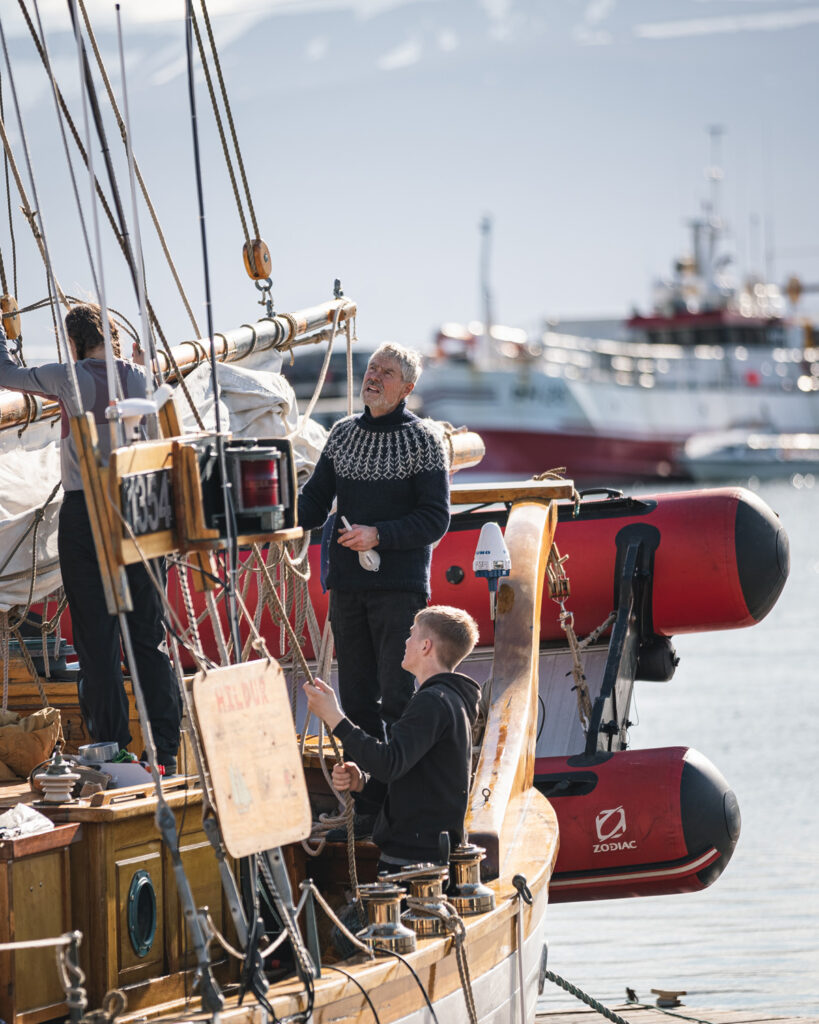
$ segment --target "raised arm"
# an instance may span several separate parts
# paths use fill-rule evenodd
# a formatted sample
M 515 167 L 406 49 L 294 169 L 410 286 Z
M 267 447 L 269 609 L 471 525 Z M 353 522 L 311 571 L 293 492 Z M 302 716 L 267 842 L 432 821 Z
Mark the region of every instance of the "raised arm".
M 36 367 L 23 367 L 16 364 L 10 354 L 5 334 L 0 328 L 0 387 L 11 390 L 56 397 L 65 379 L 66 369 L 61 363 L 49 363 Z
M 364 770 L 383 782 L 388 783 L 403 776 L 433 747 L 443 733 L 451 717 L 450 711 L 442 697 L 433 690 L 422 689 L 418 691 L 401 717 L 392 727 L 389 741 L 378 740 L 354 725 L 345 716 L 333 729 L 333 734 L 343 742 L 345 754 Z

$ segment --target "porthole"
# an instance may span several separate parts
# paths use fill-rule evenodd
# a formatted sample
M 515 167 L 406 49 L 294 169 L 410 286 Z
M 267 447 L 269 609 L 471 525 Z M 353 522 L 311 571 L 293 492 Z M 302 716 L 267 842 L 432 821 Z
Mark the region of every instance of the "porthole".
M 132 947 L 138 957 L 144 957 L 150 951 L 155 937 L 157 922 L 157 903 L 155 889 L 148 871 L 140 870 L 132 877 L 129 889 L 127 914 L 128 932 Z

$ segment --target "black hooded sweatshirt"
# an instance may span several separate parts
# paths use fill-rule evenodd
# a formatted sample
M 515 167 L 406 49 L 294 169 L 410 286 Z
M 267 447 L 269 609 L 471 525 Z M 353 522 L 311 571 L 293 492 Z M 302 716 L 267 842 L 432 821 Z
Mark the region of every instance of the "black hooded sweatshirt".
M 388 742 L 377 740 L 344 718 L 333 731 L 343 744 L 346 757 L 388 786 L 387 796 L 375 824 L 373 840 L 386 855 L 415 861 L 436 861 L 440 859 L 438 843 L 440 831 L 448 831 L 453 846 L 462 841 L 471 774 L 472 728 L 477 716 L 480 689 L 476 682 L 462 673 L 437 673 L 419 687 L 400 719 L 392 727 Z

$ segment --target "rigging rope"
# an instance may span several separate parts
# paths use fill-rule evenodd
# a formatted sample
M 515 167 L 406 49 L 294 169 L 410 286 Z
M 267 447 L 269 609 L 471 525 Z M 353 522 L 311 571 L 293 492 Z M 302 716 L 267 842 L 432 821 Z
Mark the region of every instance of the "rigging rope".
M 137 162 L 134 157 L 134 171 L 164 255 L 197 338 L 202 335 L 183 286 L 168 246 L 154 206 L 151 199 Z M 109 100 L 123 143 L 127 145 L 127 131 L 118 106 L 87 12 L 84 0 L 78 0 L 88 36 Z
M 39 44 L 40 54 L 48 77 L 55 106 L 62 142 L 67 164 L 76 207 L 79 217 L 83 241 L 92 277 L 95 292 L 99 295 L 100 289 L 97 279 L 85 217 L 78 189 L 77 182 L 65 132 L 64 120 L 60 115 L 60 108 L 56 81 L 47 51 L 44 33 L 40 23 L 40 35 Z M 23 10 L 23 0 L 18 0 L 19 4 Z
M 214 63 L 219 81 L 222 97 L 240 172 L 245 192 L 245 196 L 251 221 L 255 236 L 259 238 L 259 230 L 249 187 L 245 173 L 243 160 L 233 119 L 231 106 L 228 97 L 222 73 L 221 66 L 213 34 L 207 6 L 205 0 L 200 0 L 203 15 L 214 59 Z
M 148 313 L 154 329 L 158 335 L 164 352 L 200 430 L 206 429 L 181 372 L 150 300 L 146 299 Z M 4 148 L 10 157 L 12 169 L 23 204 L 23 211 L 30 224 L 47 269 L 50 265 L 44 243 L 36 226 L 35 218 L 15 165 L 4 127 L 0 118 L 0 132 L 3 138 Z M 115 218 L 98 179 L 94 176 L 96 194 L 120 249 L 127 260 L 127 251 L 125 241 L 117 226 Z M 57 88 L 57 96 L 61 110 L 85 166 L 89 167 L 89 158 L 61 92 Z M 44 67 L 48 70 L 48 59 L 22 0 L 18 0 L 33 40 Z M 69 303 L 57 283 L 57 290 L 61 303 L 68 308 Z M 69 364 L 73 371 L 73 363 L 69 360 Z
M 0 115 L 0 137 L 3 143 L 4 153 L 11 169 L 22 205 L 21 210 L 29 224 L 42 259 L 48 273 L 50 264 L 44 238 L 36 222 L 36 215 L 32 208 L 24 185 L 21 178 L 6 131 L 4 118 Z M 54 282 L 59 300 L 66 308 L 69 304 L 55 277 Z
M 541 976 L 562 988 L 579 1000 L 588 1005 L 615 1024 L 630 1024 L 630 1022 L 601 1003 L 562 977 L 549 970 L 541 970 Z
M 11 245 L 13 273 L 13 293 L 16 298 L 18 294 L 16 244 L 12 214 L 8 156 L 4 149 L 4 172 L 9 233 Z M 0 119 L 5 119 L 2 86 L 2 75 L 0 75 Z M 2 268 L 2 280 L 4 292 L 8 293 L 8 287 L 5 274 L 5 269 L 2 265 L 2 259 L 0 256 L 0 268 Z
M 570 584 L 563 565 L 569 556 L 561 556 L 554 542 L 548 556 L 547 569 L 550 597 L 560 606 L 559 623 L 566 636 L 572 657 L 572 675 L 574 679 L 573 689 L 576 695 L 578 714 L 584 734 L 587 732 L 592 713 L 592 707 L 586 678 L 579 654 L 580 648 L 573 626 L 573 613 L 567 610 L 565 603 L 570 594 Z
M 204 73 L 215 121 L 221 142 L 226 165 L 232 186 L 246 245 L 249 251 L 251 247 L 251 240 L 226 137 L 205 49 L 195 13 L 191 10 L 191 22 L 194 30 L 202 68 Z M 248 186 L 223 77 L 206 7 L 205 0 L 200 0 L 222 94 L 223 101 L 240 170 L 255 237 L 259 234 Z

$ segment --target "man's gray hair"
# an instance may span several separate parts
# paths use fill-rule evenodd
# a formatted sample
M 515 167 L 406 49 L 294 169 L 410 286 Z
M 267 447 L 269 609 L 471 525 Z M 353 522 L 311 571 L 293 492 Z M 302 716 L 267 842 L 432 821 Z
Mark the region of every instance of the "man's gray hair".
M 408 383 L 415 384 L 420 376 L 422 369 L 422 358 L 419 352 L 404 347 L 397 343 L 391 342 L 383 342 L 372 354 L 370 359 L 380 356 L 385 356 L 395 361 L 399 364 L 403 381 Z

